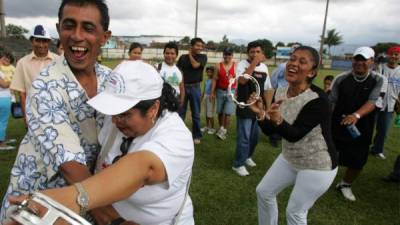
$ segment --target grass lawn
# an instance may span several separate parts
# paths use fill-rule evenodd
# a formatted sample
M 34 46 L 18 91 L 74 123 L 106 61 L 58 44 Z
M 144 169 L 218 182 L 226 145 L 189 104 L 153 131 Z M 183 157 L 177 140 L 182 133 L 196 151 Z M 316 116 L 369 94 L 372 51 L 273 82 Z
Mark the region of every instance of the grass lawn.
M 247 177 L 239 177 L 231 169 L 235 151 L 235 121 L 231 121 L 233 125 L 229 131 L 229 135 L 227 141 L 222 141 L 211 135 L 205 135 L 201 144 L 196 146 L 195 160 L 190 194 L 193 200 L 196 224 L 201 225 L 257 225 L 257 209 L 255 189 L 258 183 L 279 153 L 281 149 L 270 147 L 266 137 L 262 134 L 253 159 L 257 163 L 257 167 L 249 169 L 251 175 Z M 320 198 L 309 212 L 308 221 L 310 225 L 400 225 L 400 190 L 399 185 L 384 182 L 380 179 L 391 171 L 395 158 L 400 152 L 400 128 L 391 127 L 385 147 L 386 161 L 371 156 L 362 174 L 354 185 L 353 191 L 357 198 L 357 202 L 348 202 L 332 187 Z M 0 152 L 0 197 L 4 194 L 8 180 L 10 169 L 14 161 L 16 151 Z M 278 196 L 279 210 L 279 224 L 285 224 L 285 208 L 292 188 L 287 188 Z M 8 131 L 9 136 L 21 140 L 24 134 L 23 121 L 11 119 Z M 315 83 L 320 85 L 323 77 L 328 74 L 336 75 L 341 71 L 322 70 Z M 104 62 L 108 65 L 114 66 L 117 62 Z M 339 170 L 338 177 L 342 176 L 343 170 Z

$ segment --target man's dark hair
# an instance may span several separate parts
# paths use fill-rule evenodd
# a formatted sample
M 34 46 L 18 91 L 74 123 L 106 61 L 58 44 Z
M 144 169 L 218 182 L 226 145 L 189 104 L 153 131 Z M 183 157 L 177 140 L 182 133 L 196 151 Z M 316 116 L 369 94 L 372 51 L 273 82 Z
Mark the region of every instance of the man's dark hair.
M 263 50 L 261 42 L 257 41 L 251 41 L 253 42 L 249 42 L 247 46 L 247 53 L 249 53 L 250 49 L 259 47 Z
M 177 56 L 178 54 L 178 44 L 177 46 L 176 42 L 168 42 L 164 47 L 163 53 L 165 53 L 165 52 L 167 48 L 170 49 L 175 49 L 176 53 Z
M 136 42 L 132 42 L 129 48 L 129 54 L 133 49 L 138 48 L 142 49 L 140 50 L 143 51 L 143 47 L 140 43 Z
M 108 7 L 105 2 L 104 0 L 62 0 L 62 2 L 59 8 L 58 15 L 59 22 L 61 21 L 63 14 L 63 10 L 66 4 L 67 5 L 73 5 L 83 7 L 81 6 L 93 5 L 97 7 L 100 12 L 101 16 L 101 24 L 104 30 L 107 31 L 109 27 L 110 20 Z
M 210 66 L 206 68 L 206 71 L 210 71 L 214 72 L 215 70 L 216 69 L 212 66 Z
M 333 81 L 334 77 L 333 75 L 328 75 L 324 77 L 324 82 L 328 80 L 331 81 Z
M 194 46 L 196 43 L 201 42 L 204 46 L 205 42 L 200 38 L 197 37 L 192 39 L 191 40 L 190 42 L 191 46 Z

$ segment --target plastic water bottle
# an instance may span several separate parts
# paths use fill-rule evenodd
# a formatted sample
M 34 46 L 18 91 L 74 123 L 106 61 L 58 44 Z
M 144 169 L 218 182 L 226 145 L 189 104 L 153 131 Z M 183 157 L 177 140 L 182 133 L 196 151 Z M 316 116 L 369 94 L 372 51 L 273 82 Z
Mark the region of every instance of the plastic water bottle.
M 353 139 L 355 139 L 359 137 L 360 135 L 361 137 L 361 134 L 357 127 L 353 124 L 351 125 L 349 125 L 346 127 Z

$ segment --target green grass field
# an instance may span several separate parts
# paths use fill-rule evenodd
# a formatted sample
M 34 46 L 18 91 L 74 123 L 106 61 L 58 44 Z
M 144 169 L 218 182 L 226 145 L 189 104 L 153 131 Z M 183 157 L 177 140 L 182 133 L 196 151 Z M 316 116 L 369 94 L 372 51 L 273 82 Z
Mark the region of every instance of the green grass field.
M 262 135 L 253 158 L 258 166 L 248 170 L 252 174 L 247 177 L 239 177 L 231 169 L 235 151 L 235 121 L 231 121 L 233 126 L 229 129 L 229 135 L 227 141 L 222 141 L 211 135 L 205 135 L 201 144 L 196 146 L 195 159 L 192 182 L 190 193 L 193 200 L 196 225 L 257 225 L 257 209 L 255 188 L 269 167 L 280 152 L 280 148 L 274 148 L 269 145 L 266 136 Z M 399 185 L 384 182 L 380 179 L 391 171 L 395 158 L 400 152 L 400 128 L 391 127 L 385 147 L 386 161 L 371 156 L 361 176 L 354 184 L 353 191 L 357 198 L 357 202 L 348 202 L 332 187 L 320 198 L 309 212 L 308 221 L 310 225 L 400 225 L 400 190 Z M 4 194 L 8 180 L 10 169 L 17 151 L 0 152 L 0 197 Z M 285 208 L 292 188 L 287 188 L 278 196 L 279 208 L 279 224 L 285 224 Z M 10 119 L 8 132 L 9 136 L 21 140 L 24 134 L 23 121 Z M 321 78 L 328 74 L 336 75 L 341 71 L 322 70 L 315 81 L 316 84 L 321 85 Z M 113 67 L 117 62 L 104 62 Z M 338 178 L 342 175 L 343 171 L 339 169 Z

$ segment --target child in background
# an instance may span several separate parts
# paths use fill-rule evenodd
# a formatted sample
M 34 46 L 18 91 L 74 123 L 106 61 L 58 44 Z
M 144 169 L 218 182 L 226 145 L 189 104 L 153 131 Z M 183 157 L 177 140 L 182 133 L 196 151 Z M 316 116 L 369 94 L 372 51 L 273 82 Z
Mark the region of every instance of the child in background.
M 202 132 L 206 132 L 209 134 L 213 134 L 215 133 L 214 124 L 214 120 L 213 116 L 214 116 L 215 103 L 215 99 L 211 98 L 212 84 L 213 79 L 214 75 L 214 67 L 207 67 L 206 69 L 206 73 L 208 78 L 205 83 L 204 88 L 204 90 L 202 94 L 202 99 L 205 99 L 205 104 L 206 122 L 206 126 L 202 128 L 201 129 Z
M 327 92 L 325 93 L 329 95 L 331 91 L 331 84 L 334 78 L 334 76 L 332 75 L 329 75 L 325 76 L 323 83 L 324 81 L 324 91 Z
M 140 60 L 142 59 L 142 55 L 143 47 L 140 43 L 134 42 L 132 43 L 131 43 L 128 54 L 129 54 L 129 60 Z

